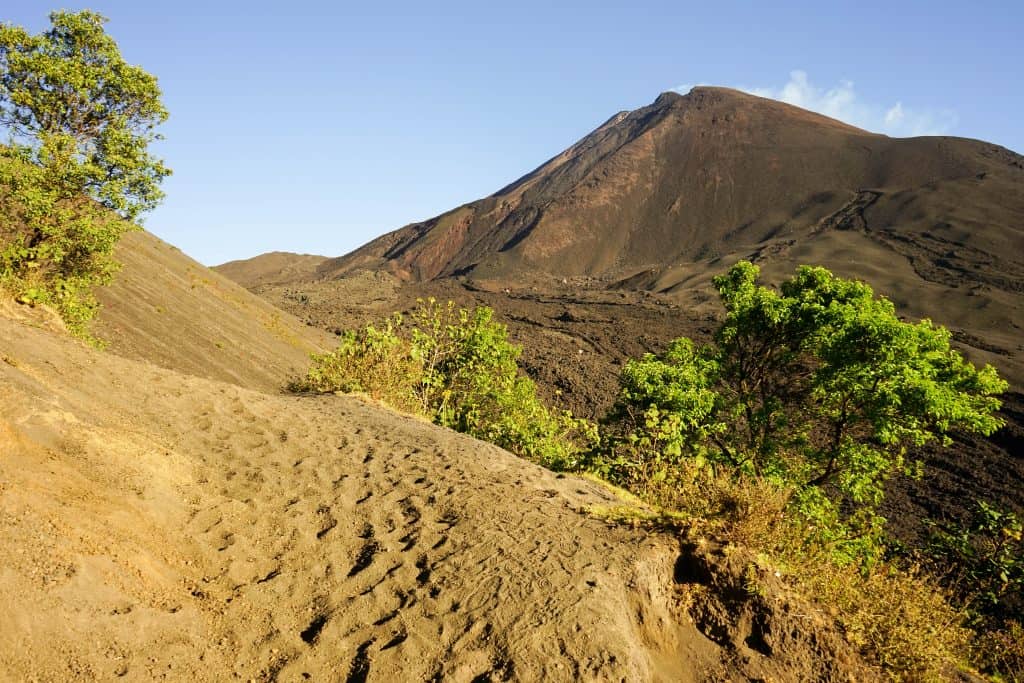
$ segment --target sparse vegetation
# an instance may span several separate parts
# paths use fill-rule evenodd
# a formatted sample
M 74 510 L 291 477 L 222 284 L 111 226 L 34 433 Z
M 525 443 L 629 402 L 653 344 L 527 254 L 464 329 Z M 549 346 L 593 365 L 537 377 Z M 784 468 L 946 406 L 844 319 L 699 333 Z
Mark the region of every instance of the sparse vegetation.
M 158 138 L 153 129 L 167 118 L 155 77 L 124 61 L 113 39 L 104 32 L 105 17 L 91 11 L 50 13 L 51 28 L 37 36 L 10 24 L 0 25 L 0 122 L 9 134 L 9 143 L 0 149 L 0 283 L 22 303 L 54 306 L 72 332 L 88 338 L 87 327 L 98 307 L 91 288 L 108 283 L 117 267 L 110 253 L 120 238 L 146 210 L 153 209 L 163 196 L 158 186 L 171 171 L 148 152 L 149 143 Z
M 839 279 L 822 268 L 803 267 L 777 291 L 757 285 L 758 267 L 742 262 L 714 280 L 727 314 L 712 343 L 702 347 L 685 338 L 674 341 L 663 355 L 633 360 L 622 369 L 620 396 L 606 423 L 605 448 L 592 463 L 604 475 L 643 494 L 648 501 L 686 511 L 712 533 L 767 554 L 806 592 L 833 606 L 848 635 L 876 662 L 892 672 L 917 678 L 933 678 L 968 655 L 967 617 L 950 594 L 909 560 L 885 561 L 884 519 L 878 514 L 886 480 L 895 475 L 921 476 L 918 464 L 907 460 L 907 449 L 934 440 L 947 441 L 952 430 L 989 434 L 1002 424 L 995 414 L 1005 384 L 990 366 L 977 369 L 949 347 L 949 332 L 926 321 L 910 325 L 899 320 L 890 301 L 876 297 L 866 284 Z M 989 542 L 980 571 L 990 578 L 1011 565 L 1002 546 Z M 974 558 L 968 536 L 947 537 L 952 552 Z M 1004 591 L 1006 583 L 971 583 L 971 591 Z
M 913 449 L 935 442 L 948 444 L 953 433 L 990 435 L 1003 424 L 996 413 L 1007 385 L 990 365 L 978 369 L 950 347 L 950 332 L 925 320 L 913 324 L 900 320 L 892 304 L 863 283 L 839 278 L 823 268 L 803 266 L 777 290 L 758 284 L 759 268 L 743 261 L 713 280 L 726 314 L 711 343 L 701 345 L 688 338 L 674 339 L 662 353 L 631 359 L 622 369 L 616 404 L 600 425 L 545 405 L 518 363 L 520 351 L 489 308 L 465 309 L 428 299 L 404 314 L 396 313 L 378 324 L 341 332 L 339 345 L 333 352 L 314 355 L 308 372 L 289 386 L 294 392 L 363 394 L 397 409 L 494 444 L 552 469 L 574 471 L 605 483 L 619 495 L 620 504 L 581 507 L 588 513 L 613 522 L 677 530 L 688 541 L 708 542 L 742 569 L 737 590 L 726 591 L 768 602 L 783 581 L 819 603 L 813 610 L 816 626 L 827 613 L 844 637 L 895 680 L 937 680 L 950 678 L 957 668 L 976 668 L 996 682 L 1024 680 L 1024 524 L 1015 512 L 980 500 L 971 520 L 929 522 L 931 534 L 925 547 L 898 547 L 887 538 L 882 508 L 887 484 L 896 477 L 923 477 L 923 466 L 910 457 Z M 348 441 L 376 422 L 372 414 L 347 434 L 326 430 L 315 439 L 303 439 L 303 432 L 317 432 L 324 416 L 318 412 L 295 429 L 267 429 L 265 417 L 285 405 L 263 397 L 257 411 L 245 409 L 255 394 L 234 392 L 216 385 L 200 405 L 189 392 L 165 390 L 136 416 L 122 408 L 136 400 L 135 387 L 116 382 L 91 382 L 119 397 L 106 404 L 96 393 L 79 392 L 67 407 L 56 395 L 61 373 L 75 380 L 103 377 L 88 373 L 89 360 L 76 359 L 68 373 L 56 365 L 42 372 L 41 354 L 19 339 L 19 358 L 0 353 L 0 367 L 20 368 L 16 397 L 37 412 L 50 410 L 52 403 L 77 410 L 77 404 L 116 414 L 117 421 L 79 420 L 71 411 L 49 416 L 37 424 L 3 424 L 44 467 L 37 472 L 54 476 L 53 501 L 65 508 L 56 451 L 43 446 L 79 423 L 86 437 L 72 455 L 117 485 L 118 495 L 95 496 L 104 502 L 122 500 L 126 491 L 140 501 L 155 501 L 160 519 L 186 515 L 168 515 L 166 502 L 146 490 L 167 481 L 191 483 L 193 467 L 180 478 L 172 469 L 176 460 L 189 465 L 185 451 L 208 452 L 213 441 L 254 434 L 253 442 L 222 450 L 239 463 L 220 480 L 206 478 L 218 468 L 201 466 L 203 489 L 186 490 L 188 507 L 216 514 L 228 503 L 246 500 L 257 525 L 260 505 L 273 505 L 279 518 L 264 526 L 277 534 L 287 514 L 293 527 L 290 566 L 278 555 L 264 568 L 267 550 L 259 541 L 267 534 L 239 534 L 227 562 L 214 572 L 202 556 L 189 552 L 183 566 L 165 566 L 166 574 L 197 599 L 231 603 L 241 583 L 264 584 L 320 556 L 323 548 L 332 547 L 332 562 L 348 553 L 354 560 L 348 579 L 369 568 L 382 577 L 377 594 L 401 598 L 398 607 L 375 603 L 366 609 L 384 607 L 374 625 L 379 627 L 403 612 L 414 589 L 434 597 L 450 589 L 454 573 L 442 574 L 440 564 L 466 546 L 461 540 L 485 527 L 467 526 L 449 534 L 442 528 L 437 541 L 420 533 L 431 527 L 454 527 L 459 518 L 457 486 L 435 490 L 435 479 L 410 468 L 393 471 L 373 465 L 375 448 L 390 448 L 396 440 Z M 51 13 L 51 28 L 36 36 L 14 25 L 0 25 L 0 123 L 9 137 L 0 147 L 0 288 L 21 304 L 53 308 L 71 332 L 94 343 L 88 328 L 99 307 L 93 288 L 109 283 L 119 266 L 111 256 L 119 240 L 162 200 L 161 183 L 171 172 L 148 148 L 159 136 L 155 129 L 168 118 L 155 77 L 124 61 L 114 41 L 104 31 L 105 18 L 93 11 Z M 315 645 L 328 634 L 358 634 L 367 624 L 328 621 L 343 613 L 304 589 L 315 582 L 288 579 L 271 585 L 301 586 L 304 592 L 288 594 L 288 610 L 309 613 L 305 624 L 285 619 L 281 630 L 266 619 L 254 619 L 262 634 L 247 640 L 270 650 L 249 648 L 244 660 L 229 651 L 223 665 L 253 664 L 260 676 L 273 676 L 278 668 L 306 663 L 288 661 L 288 639 Z M 42 562 L 55 546 L 43 531 L 57 529 L 54 522 L 44 525 L 43 507 L 30 509 L 13 528 L 27 543 L 12 543 L 18 555 L 34 555 L 30 578 L 49 593 L 75 574 L 73 558 L 104 545 L 85 533 L 58 548 L 61 562 Z M 168 427 L 150 439 L 141 429 L 125 438 L 135 454 L 142 443 L 162 471 L 154 478 L 142 471 L 129 477 L 109 477 L 105 464 L 126 459 L 124 453 L 102 448 L 122 428 L 180 412 L 188 419 L 173 424 L 173 435 L 197 433 L 175 445 L 181 452 L 159 451 L 151 446 L 171 444 Z M 253 313 L 266 330 L 296 346 L 302 341 L 276 315 L 257 312 L 237 288 L 224 290 L 222 284 L 192 272 L 190 286 Z M 501 216 L 525 217 L 529 196 L 513 206 L 499 194 L 486 200 L 485 210 L 463 209 L 433 221 L 446 230 L 468 230 L 474 241 L 484 220 L 491 220 L 495 203 L 500 201 Z M 872 190 L 860 190 L 854 200 L 814 224 L 814 231 L 868 229 L 862 210 L 877 201 L 880 208 L 892 198 Z M 490 639 L 491 671 L 477 676 L 522 674 L 504 654 L 506 644 L 489 625 L 477 634 L 470 618 L 466 632 L 473 663 L 486 661 L 477 645 Z M 465 592 L 450 604 L 451 612 L 478 612 L 511 593 L 489 558 L 506 553 L 507 545 L 491 547 L 471 562 L 496 571 L 471 577 L 480 585 L 497 577 L 492 595 L 464 607 Z M 389 641 L 373 636 L 357 648 L 348 678 L 367 678 L 371 656 L 397 647 L 422 630 L 405 623 L 397 625 Z M 199 531 L 220 543 L 221 551 L 233 545 L 241 517 L 235 514 L 227 528 L 200 517 L 178 535 L 191 540 Z M 624 544 L 626 559 L 621 565 L 604 564 L 607 575 L 620 574 L 628 583 L 593 591 L 593 595 L 620 594 L 652 576 L 636 570 L 631 544 Z M 334 517 L 351 501 L 361 504 L 372 497 L 399 508 L 370 510 L 376 503 L 365 506 L 363 516 L 374 521 L 357 534 Z M 415 479 L 416 491 L 373 491 L 347 473 L 361 461 L 367 478 L 377 475 L 401 483 Z M 546 575 L 563 574 L 554 589 L 573 598 L 574 569 L 601 567 L 601 558 L 586 565 L 565 563 L 561 553 L 544 551 L 560 567 Z M 645 642 L 658 640 L 654 623 L 667 621 L 656 611 L 649 615 L 631 598 L 627 601 L 643 629 L 635 629 Z M 537 587 L 533 563 L 541 554 L 539 544 L 517 556 L 516 566 L 531 568 L 530 581 L 514 587 L 518 593 Z M 262 475 L 270 469 L 290 466 L 304 490 L 279 486 Z M 841 199 L 839 191 L 813 193 L 799 213 L 818 203 L 827 208 Z M 409 242 L 400 240 L 403 250 L 438 244 L 422 239 L 434 227 L 425 223 L 412 227 L 420 232 Z M 970 260 L 953 252 L 969 250 L 958 241 L 943 259 L 958 259 L 973 269 L 992 265 L 971 255 Z M 62 641 L 61 648 L 73 661 L 72 673 L 92 672 L 90 664 Z M 442 260 L 434 250 L 428 259 L 445 264 L 442 273 L 473 271 L 455 258 Z M 243 356 L 224 338 L 212 342 L 220 358 Z M 235 431 L 216 431 L 213 420 L 229 413 L 239 426 Z M 936 254 L 946 252 L 951 240 L 924 232 Z M 307 310 L 314 310 L 318 302 L 302 292 L 288 295 Z M 140 660 L 126 650 L 113 675 L 127 675 L 129 661 Z M 583 159 L 567 177 L 574 188 L 588 169 Z M 231 578 L 200 590 L 191 585 L 196 577 L 209 584 L 208 575 Z M 402 543 L 406 560 L 373 559 L 387 549 L 390 555 Z M 321 576 L 341 578 L 332 564 L 312 563 Z M 1010 354 L 1003 347 L 972 337 L 980 350 Z M 465 467 L 458 486 L 480 481 L 478 474 Z M 446 496 L 452 499 L 429 513 L 419 508 Z M 407 458 L 419 468 L 428 457 L 415 449 Z M 252 608 L 239 611 L 237 604 L 223 618 L 257 614 Z M 382 240 L 389 245 L 382 255 L 388 260 L 397 251 L 394 240 Z M 333 487 L 332 501 L 306 503 L 315 497 L 326 498 L 327 484 Z M 165 382 L 169 374 L 149 372 L 148 382 Z M 977 280 L 970 297 L 990 286 L 989 280 Z M 554 185 L 540 197 L 546 202 L 563 189 Z M 969 184 L 974 192 L 989 170 L 983 170 Z M 408 433 L 427 442 L 435 437 L 423 430 Z M 105 374 L 140 365 L 110 364 Z M 519 527 L 534 533 L 551 532 L 550 526 Z M 128 542 L 138 541 L 137 527 L 122 534 Z M 128 597 L 148 597 L 148 582 Z M 112 614 L 131 613 L 132 604 L 118 605 Z M 274 452 L 272 445 L 291 441 L 287 452 Z M 721 586 L 696 580 L 705 593 Z M 212 393 L 230 394 L 231 404 L 221 403 Z M 523 479 L 510 479 L 500 491 L 521 485 Z M 535 497 L 560 494 L 537 486 Z M 675 584 L 686 584 L 677 561 Z M 747 643 L 765 636 L 748 629 Z M 165 307 L 153 305 L 146 311 L 166 315 Z M 772 645 L 752 647 L 772 657 Z M 203 393 L 202 382 L 191 382 L 187 388 Z M 335 547 L 344 531 L 350 546 Z M 725 645 L 727 657 L 746 657 Z M 168 597 L 156 585 L 156 602 Z M 588 626 L 575 623 L 585 641 Z M 225 650 L 223 637 L 211 661 Z M 985 152 L 1003 165 L 1002 153 Z M 658 563 L 666 572 L 670 565 L 659 554 Z M 339 464 L 333 458 L 352 458 L 338 467 L 322 467 Z M 327 458 L 307 458 L 307 454 L 334 454 Z M 117 566 L 135 576 L 134 565 Z M 562 319 L 581 322 L 567 310 Z M 747 222 L 732 232 L 742 232 L 755 223 Z M 256 495 L 262 486 L 270 492 L 263 499 Z M 617 659 L 605 652 L 601 660 L 614 663 Z M 586 146 L 589 157 L 606 159 Z M 157 559 L 167 554 L 156 542 Z M 275 602 L 265 612 L 269 616 L 280 606 Z M 451 238 L 447 241 L 460 247 L 465 240 Z M 270 591 L 275 598 L 292 588 Z M 428 557 L 427 547 L 438 550 L 442 553 Z M 17 594 L 27 583 L 12 583 Z M 19 467 L 30 461 L 19 453 Z M 579 661 L 570 670 L 581 676 Z M 565 547 L 566 539 L 560 539 L 554 550 Z M 639 275 L 629 279 L 644 288 Z M 406 519 L 400 529 L 397 509 Z M 681 644 L 665 638 L 672 650 Z M 452 226 L 450 215 L 465 223 Z M 956 285 L 973 281 L 957 276 Z M 630 261 L 618 257 L 617 269 Z M 441 446 L 431 455 L 447 455 Z M 621 147 L 623 136 L 610 136 Z M 896 193 L 897 202 L 913 204 Z M 625 631 L 615 624 L 614 637 Z M 231 642 L 243 643 L 245 632 Z M 502 525 L 500 541 L 509 535 Z M 196 660 L 206 664 L 204 650 Z M 590 615 L 602 613 L 585 605 Z M 153 633 L 163 627 L 153 620 Z M 585 583 L 597 590 L 596 579 Z M 672 585 L 682 594 L 688 587 Z M 649 590 L 646 600 L 660 594 Z M 778 609 L 790 611 L 789 601 Z M 445 675 L 443 666 L 433 677 Z
M 457 308 L 451 301 L 444 305 L 432 300 L 423 301 L 408 316 L 395 315 L 382 324 L 344 332 L 337 350 L 327 354 L 314 355 L 312 365 L 306 376 L 290 385 L 295 391 L 365 393 L 398 409 L 420 414 L 443 426 L 492 442 L 517 454 L 558 470 L 577 466 L 584 451 L 596 443 L 596 428 L 587 422 L 548 408 L 538 399 L 533 382 L 518 370 L 519 348 L 509 342 L 506 327 L 493 321 L 493 312 L 484 306 L 471 310 Z
M 591 513 L 632 523 L 671 525 L 753 550 L 788 580 L 829 607 L 847 635 L 872 660 L 897 677 L 936 679 L 970 658 L 981 667 L 1014 675 L 1016 621 L 982 624 L 975 601 L 990 603 L 1021 588 L 1020 526 L 1015 517 L 992 511 L 970 531 L 943 532 L 927 567 L 947 562 L 958 568 L 957 584 L 968 592 L 959 597 L 920 566 L 920 554 L 884 558 L 888 547 L 879 508 L 888 477 L 920 475 L 920 468 L 906 456 L 909 447 L 947 438 L 952 430 L 989 434 L 1001 424 L 995 414 L 1005 384 L 991 367 L 976 368 L 949 347 L 949 332 L 928 322 L 900 322 L 891 303 L 862 283 L 839 279 L 822 268 L 803 267 L 777 291 L 757 285 L 758 268 L 742 262 L 715 280 L 727 314 L 711 345 L 677 338 L 664 353 L 627 362 L 621 374 L 621 394 L 598 435 L 593 425 L 547 409 L 516 365 L 519 351 L 486 307 L 470 311 L 428 300 L 406 316 L 396 314 L 382 325 L 343 332 L 338 350 L 316 357 L 306 377 L 293 385 L 293 390 L 360 392 L 503 447 L 551 467 L 590 472 L 637 495 L 648 509 L 627 505 Z

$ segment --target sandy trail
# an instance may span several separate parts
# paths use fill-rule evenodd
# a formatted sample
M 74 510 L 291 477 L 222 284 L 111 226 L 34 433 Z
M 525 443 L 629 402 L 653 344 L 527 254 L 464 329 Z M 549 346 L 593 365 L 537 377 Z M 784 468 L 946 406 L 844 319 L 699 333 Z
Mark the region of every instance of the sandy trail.
M 300 397 L 263 394 L 88 350 L 64 338 L 0 319 L 0 606 L 7 620 L 0 632 L 0 679 L 257 680 L 708 680 L 727 677 L 720 650 L 675 610 L 673 568 L 679 551 L 671 539 L 610 526 L 579 511 L 586 506 L 615 504 L 614 497 L 594 482 L 555 475 L 478 441 L 345 397 Z

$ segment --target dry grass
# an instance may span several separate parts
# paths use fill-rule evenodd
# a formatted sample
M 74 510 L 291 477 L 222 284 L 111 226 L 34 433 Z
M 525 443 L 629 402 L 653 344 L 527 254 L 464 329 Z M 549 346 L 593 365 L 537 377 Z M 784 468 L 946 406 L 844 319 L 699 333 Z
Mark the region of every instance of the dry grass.
M 917 681 L 945 680 L 968 659 L 972 632 L 964 626 L 965 615 L 951 605 L 944 590 L 932 579 L 913 568 L 901 569 L 881 563 L 866 574 L 851 566 L 838 566 L 833 563 L 798 557 L 789 567 L 790 574 L 806 592 L 825 604 L 832 606 L 850 641 L 872 660 L 883 667 L 898 680 Z
M 971 657 L 971 631 L 964 626 L 965 614 L 951 605 L 946 591 L 937 582 L 913 567 L 903 568 L 880 562 L 869 571 L 836 562 L 826 548 L 815 544 L 804 520 L 787 509 L 793 491 L 766 480 L 732 476 L 728 471 L 713 472 L 710 468 L 683 468 L 670 479 L 646 485 L 640 498 L 661 510 L 657 516 L 634 509 L 631 518 L 646 521 L 666 518 L 665 510 L 674 510 L 674 519 L 686 521 L 685 525 L 692 534 L 714 537 L 725 544 L 748 548 L 764 561 L 775 566 L 783 578 L 805 596 L 820 603 L 842 628 L 850 642 L 870 661 L 884 668 L 896 680 L 917 681 L 946 680 Z M 1009 633 L 985 647 L 1011 653 L 1021 648 Z M 630 519 L 620 509 L 602 511 L 611 519 Z
M 996 679 L 1015 682 L 1024 681 L 1024 624 L 1011 620 L 1005 627 L 997 630 L 990 630 L 980 634 L 972 646 L 973 660 L 985 670 L 999 671 L 1001 675 Z

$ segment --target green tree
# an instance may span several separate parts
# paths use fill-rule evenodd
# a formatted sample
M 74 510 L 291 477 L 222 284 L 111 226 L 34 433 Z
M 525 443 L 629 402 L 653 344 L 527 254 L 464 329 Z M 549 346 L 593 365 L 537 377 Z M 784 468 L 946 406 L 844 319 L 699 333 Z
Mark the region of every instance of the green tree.
M 753 476 L 773 478 L 795 489 L 798 504 L 825 527 L 862 538 L 878 534 L 882 520 L 874 512 L 883 497 L 885 480 L 896 473 L 917 474 L 918 464 L 907 459 L 908 449 L 936 439 L 947 443 L 953 430 L 990 434 L 1000 426 L 998 395 L 1008 386 L 989 365 L 979 370 L 949 346 L 949 331 L 926 320 L 913 324 L 900 321 L 891 302 L 878 296 L 864 283 L 838 278 L 823 268 L 803 266 L 776 291 L 757 284 L 759 268 L 743 261 L 713 280 L 727 314 L 712 343 L 699 347 L 685 338 L 672 343 L 666 353 L 629 362 L 622 373 L 620 397 L 610 419 L 625 470 L 641 471 L 652 461 L 667 458 L 695 458 Z M 850 512 L 843 527 L 839 510 L 843 502 Z
M 115 41 L 103 31 L 106 18 L 92 11 L 50 13 L 51 29 L 38 35 L 30 35 L 25 29 L 10 25 L 0 26 L 0 122 L 8 128 L 16 142 L 41 152 L 46 143 L 63 146 L 81 166 L 78 179 L 87 195 L 130 220 L 155 207 L 163 197 L 159 184 L 171 172 L 149 152 L 149 144 L 159 138 L 154 129 L 167 119 L 156 78 L 137 66 L 125 62 Z M 36 161 L 45 162 L 45 155 L 39 154 Z
M 114 40 L 104 32 L 105 18 L 93 11 L 50 13 L 51 28 L 37 36 L 10 24 L 0 25 L 0 123 L 9 134 L 8 144 L 0 149 L 0 208 L 5 222 L 0 234 L 0 276 L 22 301 L 54 304 L 73 328 L 80 332 L 97 307 L 89 288 L 107 282 L 116 266 L 109 256 L 121 235 L 164 197 L 159 185 L 171 171 L 149 152 L 149 145 L 159 137 L 154 129 L 167 118 L 155 77 L 124 61 Z

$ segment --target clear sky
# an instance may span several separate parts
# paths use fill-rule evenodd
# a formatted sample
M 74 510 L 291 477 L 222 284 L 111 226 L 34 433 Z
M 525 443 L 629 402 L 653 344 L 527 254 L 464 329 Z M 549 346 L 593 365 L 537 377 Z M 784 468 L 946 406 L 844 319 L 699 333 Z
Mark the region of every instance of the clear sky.
M 171 115 L 159 151 L 176 173 L 165 184 L 168 200 L 147 218 L 146 227 L 209 265 L 273 250 L 340 255 L 383 233 L 492 193 L 573 143 L 616 112 L 649 104 L 662 91 L 700 84 L 731 85 L 812 108 L 889 135 L 948 134 L 985 139 L 1024 153 L 1024 2 L 882 2 L 792 3 L 680 2 L 472 2 L 218 1 L 66 0 L 64 8 L 100 10 L 127 59 L 158 76 Z M 0 19 L 38 31 L 46 28 L 50 3 L 7 0 L 0 5 Z

